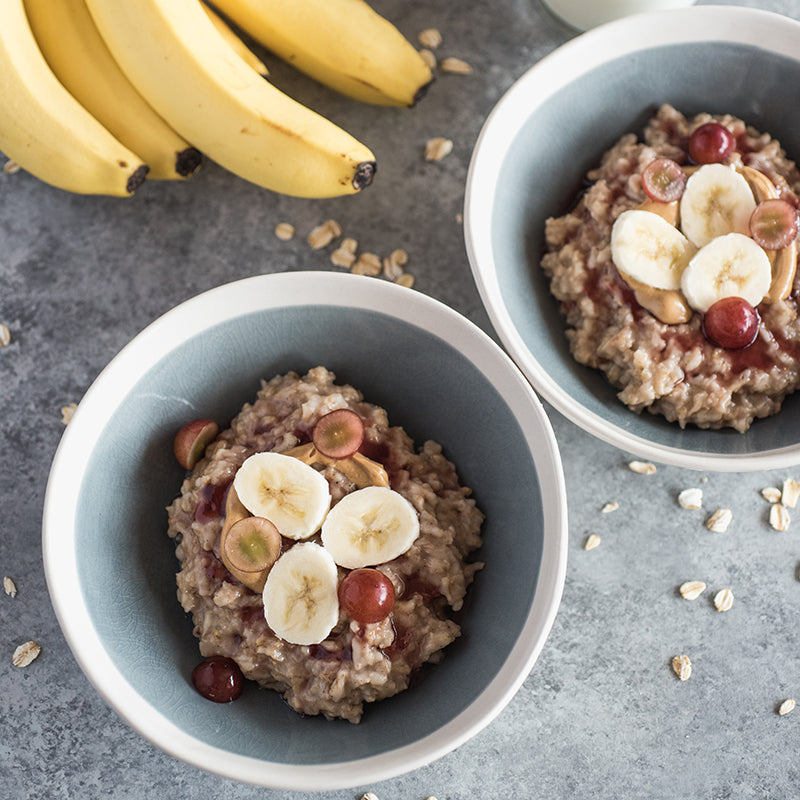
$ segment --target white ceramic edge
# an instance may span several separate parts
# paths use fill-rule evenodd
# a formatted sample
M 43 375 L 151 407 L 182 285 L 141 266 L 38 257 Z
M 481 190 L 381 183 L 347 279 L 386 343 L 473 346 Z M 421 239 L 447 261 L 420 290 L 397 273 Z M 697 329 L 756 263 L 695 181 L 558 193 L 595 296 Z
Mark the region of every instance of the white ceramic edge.
M 530 672 L 550 632 L 559 605 L 566 573 L 567 543 L 566 494 L 562 465 L 555 437 L 539 399 L 505 353 L 473 323 L 441 303 L 418 292 L 367 277 L 337 273 L 278 273 L 246 279 L 213 289 L 184 302 L 149 325 L 110 362 L 84 396 L 63 435 L 53 461 L 45 497 L 42 535 L 45 572 L 53 606 L 65 637 L 84 673 L 110 706 L 139 733 L 166 752 L 193 765 L 235 780 L 272 788 L 315 790 L 331 790 L 387 779 L 427 764 L 464 743 L 500 713 Z M 474 364 L 494 385 L 514 412 L 528 418 L 534 412 L 530 427 L 523 431 L 535 462 L 543 496 L 554 501 L 546 515 L 541 569 L 533 603 L 520 637 L 497 676 L 472 704 L 444 727 L 413 744 L 376 756 L 332 765 L 289 765 L 231 754 L 204 743 L 182 731 L 151 706 L 129 684 L 105 652 L 80 591 L 74 543 L 61 533 L 76 517 L 82 470 L 67 465 L 87 464 L 100 433 L 114 412 L 109 397 L 127 394 L 146 371 L 177 344 L 233 316 L 270 307 L 316 304 L 353 306 L 383 313 L 421 327 L 455 346 L 467 340 L 475 349 Z
M 493 326 L 507 350 L 538 392 L 564 416 L 599 439 L 635 455 L 669 465 L 698 470 L 740 472 L 790 467 L 800 462 L 796 448 L 779 448 L 749 455 L 695 453 L 657 444 L 628 433 L 587 409 L 575 406 L 568 394 L 544 370 L 517 331 L 500 292 L 491 244 L 491 201 L 494 197 L 503 155 L 535 107 L 580 74 L 620 56 L 652 47 L 679 42 L 718 40 L 755 45 L 797 60 L 799 56 L 800 22 L 772 12 L 736 6 L 697 6 L 689 8 L 639 14 L 606 24 L 572 39 L 529 68 L 505 93 L 486 120 L 475 145 L 467 176 L 464 213 L 465 243 L 474 279 Z M 608 37 L 613 37 L 614 48 L 603 46 Z

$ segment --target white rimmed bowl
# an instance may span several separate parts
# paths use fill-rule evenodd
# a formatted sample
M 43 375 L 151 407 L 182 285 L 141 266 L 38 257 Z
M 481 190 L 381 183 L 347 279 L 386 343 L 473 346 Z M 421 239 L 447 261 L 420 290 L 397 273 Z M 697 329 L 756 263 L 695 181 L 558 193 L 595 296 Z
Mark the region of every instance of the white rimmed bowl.
M 475 148 L 468 176 L 465 209 L 465 238 L 472 270 L 485 307 L 502 343 L 542 397 L 573 422 L 595 436 L 630 453 L 667 464 L 703 470 L 738 471 L 778 468 L 800 463 L 800 394 L 789 398 L 780 414 L 755 422 L 747 433 L 682 428 L 653 415 L 632 413 L 618 399 L 602 373 L 574 362 L 564 334 L 565 324 L 539 264 L 544 248 L 544 224 L 547 217 L 562 214 L 576 202 L 585 174 L 624 132 L 639 132 L 650 115 L 661 103 L 669 103 L 684 113 L 731 113 L 779 139 L 790 157 L 800 160 L 800 126 L 797 119 L 797 87 L 800 83 L 800 22 L 761 10 L 722 6 L 700 6 L 629 17 L 600 27 L 569 41 L 531 68 L 503 96 L 487 120 Z
M 560 458 L 548 419 L 529 385 L 500 348 L 470 322 L 442 304 L 419 293 L 375 279 L 335 273 L 300 272 L 262 276 L 222 286 L 187 301 L 151 324 L 118 354 L 87 391 L 64 434 L 53 463 L 45 501 L 42 544 L 48 585 L 62 629 L 83 671 L 112 707 L 135 729 L 169 753 L 195 765 L 241 781 L 278 788 L 327 790 L 385 779 L 430 762 L 466 741 L 499 713 L 530 671 L 550 630 L 561 595 L 566 564 L 566 498 Z M 226 421 L 255 396 L 260 380 L 290 370 L 303 371 L 321 363 L 388 410 L 391 423 L 403 425 L 418 445 L 430 437 L 440 442 L 487 516 L 480 558 L 487 563 L 468 593 L 461 638 L 448 648 L 446 658 L 410 691 L 371 706 L 360 724 L 297 716 L 275 693 L 249 685 L 240 699 L 228 705 L 209 703 L 193 690 L 189 673 L 200 659 L 191 622 L 177 603 L 174 575 L 178 566 L 166 529 L 165 507 L 179 491 L 183 473 L 170 452 L 174 433 L 185 420 L 200 416 Z

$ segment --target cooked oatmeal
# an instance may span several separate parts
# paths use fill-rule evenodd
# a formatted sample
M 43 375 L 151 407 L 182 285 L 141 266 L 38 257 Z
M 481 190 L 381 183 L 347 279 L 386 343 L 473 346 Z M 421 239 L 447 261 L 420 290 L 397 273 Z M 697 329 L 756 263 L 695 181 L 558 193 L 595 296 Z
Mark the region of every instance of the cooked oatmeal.
M 406 690 L 412 676 L 425 662 L 439 662 L 443 649 L 461 634 L 452 613 L 461 609 L 467 589 L 481 564 L 468 559 L 481 544 L 480 529 L 483 517 L 439 445 L 428 440 L 418 451 L 402 428 L 390 427 L 385 410 L 367 402 L 352 386 L 336 385 L 334 374 L 319 366 L 302 377 L 292 372 L 263 383 L 254 403 L 245 405 L 228 429 L 221 433 L 183 484 L 180 495 L 169 508 L 169 535 L 177 541 L 176 553 L 181 566 L 177 579 L 179 601 L 192 616 L 202 656 L 221 655 L 235 660 L 245 677 L 281 693 L 298 713 L 359 721 L 365 704 Z M 359 452 L 384 466 L 391 488 L 410 502 L 419 518 L 419 535 L 407 551 L 395 559 L 375 566 L 393 582 L 396 600 L 389 616 L 378 622 L 359 625 L 340 608 L 338 621 L 324 641 L 310 645 L 292 644 L 276 635 L 266 622 L 262 595 L 237 581 L 223 563 L 219 548 L 228 488 L 245 459 L 258 452 L 286 452 L 309 441 L 314 427 L 322 415 L 339 408 L 353 409 L 364 421 L 364 441 Z M 358 487 L 334 466 L 316 465 L 329 484 L 332 508 Z M 284 553 L 300 546 L 284 538 Z M 321 544 L 319 531 L 306 541 Z M 349 572 L 338 566 L 339 580 Z
M 703 313 L 690 312 L 688 321 L 668 324 L 643 307 L 611 258 L 612 225 L 622 213 L 638 208 L 646 199 L 641 177 L 643 169 L 656 158 L 666 158 L 688 167 L 687 143 L 691 132 L 710 120 L 725 126 L 735 139 L 735 149 L 727 162 L 759 171 L 770 180 L 778 197 L 797 207 L 800 190 L 800 173 L 775 139 L 748 126 L 737 117 L 700 114 L 690 119 L 664 104 L 646 125 L 641 142 L 634 133 L 624 135 L 602 158 L 600 165 L 587 175 L 591 184 L 569 214 L 546 221 L 547 252 L 541 263 L 565 315 L 571 352 L 578 362 L 602 370 L 618 392 L 619 399 L 637 413 L 645 409 L 680 424 L 714 429 L 728 427 L 745 432 L 754 420 L 777 413 L 785 397 L 800 384 L 800 328 L 796 275 L 787 298 L 757 305 L 760 321 L 755 340 L 748 346 L 733 350 L 714 345 L 703 333 Z

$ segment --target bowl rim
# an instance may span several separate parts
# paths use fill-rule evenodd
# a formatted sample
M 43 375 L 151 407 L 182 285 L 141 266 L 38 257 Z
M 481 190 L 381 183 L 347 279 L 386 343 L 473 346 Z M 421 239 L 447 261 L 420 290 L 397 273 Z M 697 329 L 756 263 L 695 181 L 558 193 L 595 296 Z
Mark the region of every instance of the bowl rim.
M 659 46 L 694 42 L 721 41 L 750 45 L 799 61 L 797 43 L 800 38 L 800 22 L 772 11 L 747 7 L 723 5 L 692 7 L 640 13 L 604 24 L 573 38 L 534 64 L 512 84 L 488 115 L 476 141 L 467 175 L 464 208 L 464 237 L 471 270 L 485 308 L 500 341 L 540 395 L 559 412 L 591 435 L 624 451 L 668 465 L 692 469 L 725 472 L 750 471 L 790 467 L 800 463 L 800 453 L 796 447 L 788 446 L 742 455 L 689 450 L 653 442 L 628 431 L 580 405 L 544 369 L 517 330 L 501 294 L 492 247 L 492 205 L 505 152 L 535 108 L 573 80 L 612 59 Z
M 269 788 L 325 790 L 355 786 L 387 779 L 423 766 L 457 748 L 491 722 L 509 702 L 531 670 L 552 627 L 564 588 L 567 554 L 567 500 L 562 464 L 555 436 L 537 395 L 507 355 L 489 336 L 455 310 L 422 293 L 370 277 L 328 272 L 305 271 L 259 275 L 219 286 L 188 299 L 149 324 L 112 359 L 87 390 L 65 430 L 53 460 L 45 494 L 42 528 L 43 559 L 47 584 L 54 610 L 71 651 L 93 686 L 124 721 L 152 743 L 177 758 L 218 775 Z M 230 753 L 184 732 L 134 690 L 105 651 L 81 592 L 73 535 L 83 471 L 120 398 L 124 398 L 147 371 L 174 347 L 218 323 L 253 312 L 305 305 L 343 306 L 379 312 L 423 329 L 471 354 L 470 360 L 496 388 L 517 418 L 536 467 L 542 496 L 544 529 L 542 559 L 534 597 L 520 636 L 496 676 L 474 701 L 443 727 L 413 743 L 378 755 L 332 764 L 292 765 Z

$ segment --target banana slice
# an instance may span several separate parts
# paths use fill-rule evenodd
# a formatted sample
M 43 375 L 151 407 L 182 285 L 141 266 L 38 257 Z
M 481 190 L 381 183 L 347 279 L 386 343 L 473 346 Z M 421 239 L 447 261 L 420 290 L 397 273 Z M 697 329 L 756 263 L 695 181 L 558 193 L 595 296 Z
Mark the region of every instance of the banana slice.
M 330 507 L 331 498 L 328 484 L 325 478 L 310 466 L 290 456 L 271 452 L 261 452 L 247 458 L 235 475 L 233 486 L 242 504 L 255 516 L 265 517 L 275 525 L 283 536 L 293 539 L 305 539 L 314 534 L 320 527 Z
M 645 210 L 636 209 L 623 212 L 616 220 L 612 229 L 611 240 L 612 259 L 620 272 L 640 282 L 659 289 L 675 290 L 680 287 L 681 275 L 696 249 L 681 232 L 659 215 Z
M 322 527 L 322 542 L 338 565 L 352 569 L 375 565 L 389 561 L 404 553 L 413 543 L 419 535 L 419 520 L 415 509 L 401 494 L 387 487 L 371 486 L 352 492 L 341 499 L 330 511 Z
M 730 233 L 718 237 L 700 249 L 692 259 L 683 274 L 681 282 L 681 289 L 691 307 L 703 313 L 715 302 L 726 297 L 735 296 L 745 299 L 755 308 L 769 291 L 772 278 L 771 264 L 766 252 L 750 238 L 740 233 Z
M 278 559 L 269 573 L 262 594 L 266 621 L 275 634 L 289 643 L 301 645 L 318 644 L 324 640 L 338 621 L 339 614 L 338 591 L 338 570 L 331 555 L 321 546 L 312 542 L 303 542 L 293 546 Z
M 755 198 L 748 182 L 734 167 L 721 164 L 708 164 L 701 167 L 689 177 L 680 204 L 680 227 L 688 239 L 698 247 L 702 247 L 715 238 L 734 232 L 747 235 L 749 231 L 749 219 L 756 205 Z

